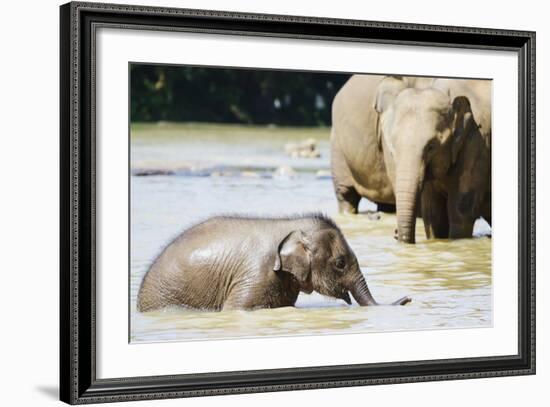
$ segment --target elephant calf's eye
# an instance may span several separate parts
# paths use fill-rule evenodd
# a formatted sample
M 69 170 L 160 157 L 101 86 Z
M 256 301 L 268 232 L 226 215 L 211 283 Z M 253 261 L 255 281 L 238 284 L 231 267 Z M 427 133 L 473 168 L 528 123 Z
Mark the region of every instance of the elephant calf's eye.
M 341 256 L 336 259 L 335 265 L 338 269 L 342 269 L 344 268 L 346 264 L 345 259 L 343 256 Z

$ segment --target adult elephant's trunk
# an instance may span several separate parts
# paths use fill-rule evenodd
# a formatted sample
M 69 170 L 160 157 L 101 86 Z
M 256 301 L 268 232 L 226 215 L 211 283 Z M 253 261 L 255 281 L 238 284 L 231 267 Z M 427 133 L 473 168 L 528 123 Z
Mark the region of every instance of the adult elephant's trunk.
M 415 243 L 415 235 L 417 204 L 418 196 L 424 177 L 424 166 L 420 159 L 414 159 L 399 164 L 396 173 L 395 190 L 398 233 L 398 240 L 407 243 Z
M 351 287 L 350 292 L 354 298 L 360 306 L 379 305 L 379 304 L 373 297 L 367 285 L 366 281 L 359 270 L 359 276 Z M 404 305 L 412 301 L 409 297 L 404 297 L 390 304 L 392 305 Z

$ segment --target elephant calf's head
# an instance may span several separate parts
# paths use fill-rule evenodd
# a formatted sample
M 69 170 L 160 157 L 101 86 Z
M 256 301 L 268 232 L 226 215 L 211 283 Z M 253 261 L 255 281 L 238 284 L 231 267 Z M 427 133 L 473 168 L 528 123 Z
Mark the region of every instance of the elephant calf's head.
M 378 305 L 372 296 L 360 269 L 357 259 L 339 229 L 332 226 L 309 231 L 296 230 L 290 233 L 280 242 L 274 266 L 274 271 L 290 273 L 300 285 L 301 290 L 307 293 L 314 291 L 327 296 L 342 299 L 347 303 L 351 304 L 350 292 L 359 305 Z M 405 304 L 411 300 L 407 297 L 395 302 L 401 305 Z

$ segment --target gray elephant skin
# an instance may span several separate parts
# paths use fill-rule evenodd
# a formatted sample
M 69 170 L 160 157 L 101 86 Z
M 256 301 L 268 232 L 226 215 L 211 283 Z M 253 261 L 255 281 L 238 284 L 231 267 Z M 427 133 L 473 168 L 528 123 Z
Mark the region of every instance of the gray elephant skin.
M 353 75 L 335 97 L 332 108 L 331 165 L 334 188 L 341 212 L 357 213 L 359 201 L 363 196 L 382 206 L 395 206 L 397 215 L 397 240 L 409 243 L 415 243 L 415 228 L 417 214 L 423 218 L 427 238 L 463 238 L 472 236 L 474 222 L 481 216 L 491 224 L 491 81 L 368 75 Z
M 341 232 L 332 220 L 322 215 L 310 215 L 276 219 L 222 216 L 212 218 L 186 230 L 167 246 L 153 263 L 143 279 L 137 298 L 137 309 L 142 312 L 154 310 L 173 305 L 202 310 L 215 310 L 273 308 L 294 305 L 300 292 L 310 293 L 314 291 L 327 296 L 342 299 L 351 305 L 350 293 L 360 305 L 376 305 L 359 267 L 358 261 Z M 410 301 L 407 296 L 393 303 L 403 305 Z

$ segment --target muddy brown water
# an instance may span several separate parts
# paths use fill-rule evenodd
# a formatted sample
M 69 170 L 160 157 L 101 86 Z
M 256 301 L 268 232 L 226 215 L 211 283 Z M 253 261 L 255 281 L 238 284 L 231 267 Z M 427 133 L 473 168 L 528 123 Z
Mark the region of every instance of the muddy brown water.
M 283 129 L 263 127 L 174 124 L 138 125 L 131 128 L 131 182 L 130 309 L 130 342 L 149 342 L 266 336 L 326 334 L 455 328 L 488 327 L 492 325 L 492 289 L 490 228 L 483 220 L 476 222 L 474 239 L 450 240 L 425 240 L 421 219 L 417 223 L 417 245 L 403 245 L 394 240 L 395 215 L 370 213 L 375 207 L 365 199 L 361 204 L 359 215 L 339 215 L 330 180 L 326 173 L 329 167 L 328 129 Z M 136 297 L 142 278 L 154 258 L 171 239 L 187 227 L 210 216 L 224 213 L 274 216 L 311 212 L 322 212 L 332 217 L 340 227 L 356 255 L 373 295 L 379 302 L 386 303 L 406 295 L 412 296 L 413 302 L 403 307 L 384 306 L 370 307 L 349 306 L 342 301 L 315 294 L 300 294 L 295 307 L 249 311 L 204 312 L 177 308 L 141 313 L 136 311 Z M 314 137 L 321 154 L 321 158 L 293 158 L 284 153 L 284 145 Z M 281 167 L 291 167 L 296 174 L 289 176 L 275 170 Z

